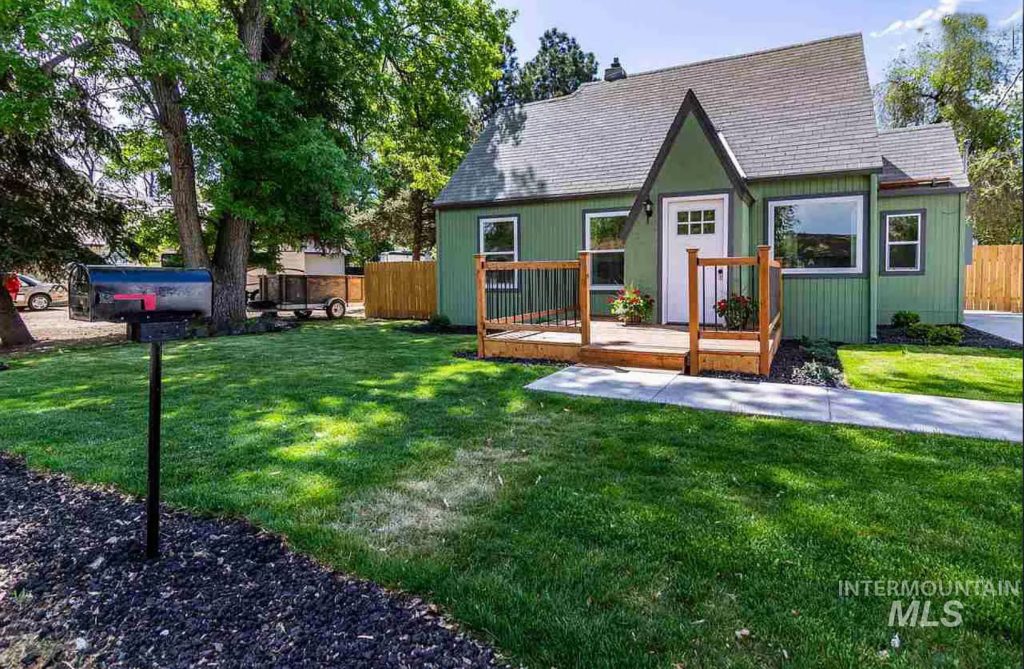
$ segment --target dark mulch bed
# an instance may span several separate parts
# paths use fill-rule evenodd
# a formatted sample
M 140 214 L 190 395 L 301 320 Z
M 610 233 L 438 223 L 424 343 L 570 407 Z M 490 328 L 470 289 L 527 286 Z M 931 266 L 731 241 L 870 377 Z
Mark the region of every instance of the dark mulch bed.
M 0 454 L 0 667 L 84 666 L 123 667 L 491 667 L 497 664 L 494 651 L 458 632 L 421 600 L 385 591 L 377 585 L 337 574 L 287 549 L 281 539 L 240 522 L 198 518 L 182 512 L 167 512 L 163 518 L 164 557 L 149 563 L 142 557 L 141 534 L 144 504 L 117 493 L 76 484 L 63 477 L 30 471 L 17 459 Z
M 963 337 L 960 346 L 983 348 L 993 348 L 1021 350 L 1022 346 L 1014 342 L 964 325 L 953 325 L 962 329 Z M 922 344 L 921 341 L 908 337 L 904 328 L 889 326 L 878 326 L 878 343 L 887 344 Z
M 464 335 L 477 335 L 477 330 L 475 326 L 464 326 L 456 325 L 440 326 L 432 325 L 427 322 L 401 326 L 397 329 L 408 332 L 418 334 Z
M 833 380 L 807 376 L 804 365 L 817 360 L 796 340 L 783 340 L 773 360 L 768 379 L 746 374 L 702 370 L 701 375 L 710 377 L 749 381 L 764 381 L 797 385 L 810 385 L 822 387 L 848 387 L 842 374 L 842 365 L 837 357 L 824 361 L 817 361 L 837 370 L 838 374 Z

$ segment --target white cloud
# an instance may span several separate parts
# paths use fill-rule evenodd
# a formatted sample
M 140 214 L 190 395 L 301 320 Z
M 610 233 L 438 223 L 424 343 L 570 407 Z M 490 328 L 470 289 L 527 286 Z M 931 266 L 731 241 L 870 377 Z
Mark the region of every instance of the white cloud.
M 870 33 L 873 38 L 881 37 L 891 34 L 896 34 L 912 30 L 920 30 L 931 24 L 939 21 L 943 18 L 956 12 L 959 6 L 965 0 L 939 0 L 938 5 L 923 11 L 914 18 L 894 21 L 883 30 Z
M 1018 8 L 1013 14 L 999 22 L 999 26 L 1008 26 L 1016 23 L 1020 23 L 1024 14 L 1024 10 Z

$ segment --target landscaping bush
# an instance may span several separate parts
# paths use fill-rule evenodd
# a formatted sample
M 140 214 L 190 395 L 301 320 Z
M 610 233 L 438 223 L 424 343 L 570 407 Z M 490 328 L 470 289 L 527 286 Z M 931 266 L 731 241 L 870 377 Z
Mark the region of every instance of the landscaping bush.
M 844 385 L 843 372 L 838 368 L 816 360 L 812 360 L 805 363 L 793 371 L 793 381 L 803 385 L 812 385 L 832 387 L 838 387 Z
M 923 342 L 927 342 L 932 332 L 935 328 L 935 326 L 928 324 L 918 322 L 910 325 L 906 329 L 906 333 L 909 338 Z
M 831 363 L 837 360 L 837 354 L 835 349 L 831 343 L 825 339 L 816 339 L 812 340 L 804 336 L 799 343 L 804 353 L 815 361 L 826 363 Z
M 959 327 L 950 325 L 944 326 L 933 326 L 927 335 L 926 340 L 929 345 L 958 345 L 962 342 L 963 336 L 963 332 Z
M 915 324 L 920 323 L 920 317 L 917 313 L 910 311 L 902 310 L 894 313 L 891 320 L 892 327 L 907 327 Z
M 451 323 L 450 319 L 447 315 L 439 313 L 435 313 L 428 319 L 428 325 L 432 328 L 438 330 L 447 330 L 451 328 Z

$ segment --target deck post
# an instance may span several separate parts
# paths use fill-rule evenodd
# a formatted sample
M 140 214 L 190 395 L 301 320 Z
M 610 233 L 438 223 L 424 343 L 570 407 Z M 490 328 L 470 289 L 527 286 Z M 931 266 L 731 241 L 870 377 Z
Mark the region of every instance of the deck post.
M 698 248 L 688 248 L 688 300 L 689 354 L 689 368 L 691 376 L 700 374 L 699 331 L 700 322 L 698 271 Z
M 770 246 L 766 245 L 757 246 L 758 298 L 759 362 L 759 375 L 765 377 L 769 375 L 770 371 L 771 358 L 769 349 L 771 312 L 770 307 L 771 296 L 770 275 Z
M 486 256 L 482 254 L 476 254 L 474 257 L 475 261 L 476 283 L 476 311 L 477 323 L 478 357 L 485 358 L 485 337 L 486 333 L 484 324 L 486 319 Z
M 590 283 L 590 251 L 579 251 L 579 309 L 581 346 L 586 346 L 590 344 L 591 332 L 591 306 Z

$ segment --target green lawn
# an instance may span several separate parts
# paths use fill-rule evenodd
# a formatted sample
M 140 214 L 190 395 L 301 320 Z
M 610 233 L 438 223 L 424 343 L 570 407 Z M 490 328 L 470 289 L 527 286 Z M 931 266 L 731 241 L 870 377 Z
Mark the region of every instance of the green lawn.
M 164 489 L 167 502 L 201 511 L 242 516 L 287 536 L 293 546 L 341 569 L 427 596 L 517 661 L 536 667 L 1002 667 L 1019 666 L 1022 628 L 1021 600 L 1013 597 L 973 597 L 965 601 L 962 627 L 899 628 L 902 647 L 886 660 L 878 656 L 897 630 L 888 626 L 890 598 L 838 596 L 841 579 L 1019 579 L 1022 567 L 1020 445 L 730 415 L 653 405 L 529 393 L 521 387 L 551 369 L 454 358 L 452 351 L 473 347 L 474 337 L 416 335 L 388 326 L 345 321 L 271 335 L 191 341 L 166 347 Z M 0 377 L 0 449 L 25 454 L 30 463 L 141 494 L 145 485 L 146 347 L 129 345 L 18 358 Z
M 1021 351 L 947 346 L 884 345 L 841 346 L 838 352 L 848 383 L 855 389 L 910 393 L 1010 402 L 1021 402 L 1024 370 Z

